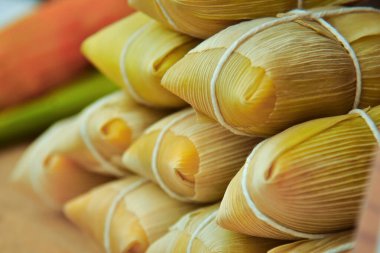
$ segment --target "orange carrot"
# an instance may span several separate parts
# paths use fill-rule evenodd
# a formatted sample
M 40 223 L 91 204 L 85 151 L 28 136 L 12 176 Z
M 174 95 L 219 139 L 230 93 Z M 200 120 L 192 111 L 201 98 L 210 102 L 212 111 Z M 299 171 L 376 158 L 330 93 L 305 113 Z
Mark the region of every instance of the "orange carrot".
M 0 31 L 0 110 L 4 108 L 39 95 L 44 92 L 58 86 L 72 78 L 89 65 L 80 52 L 81 42 L 90 35 L 105 26 L 127 15 L 132 12 L 124 0 L 63 0 L 47 2 L 27 17 Z

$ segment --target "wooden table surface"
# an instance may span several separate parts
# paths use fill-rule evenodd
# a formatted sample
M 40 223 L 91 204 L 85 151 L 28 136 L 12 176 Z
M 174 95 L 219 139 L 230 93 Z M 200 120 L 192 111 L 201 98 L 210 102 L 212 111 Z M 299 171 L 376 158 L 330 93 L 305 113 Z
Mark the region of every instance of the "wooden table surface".
M 39 203 L 34 201 L 15 188 L 8 181 L 10 173 L 25 148 L 26 144 L 4 150 L 0 150 L 0 253 L 101 253 L 100 248 L 88 236 L 84 234 L 66 220 L 62 214 L 54 212 L 45 207 Z

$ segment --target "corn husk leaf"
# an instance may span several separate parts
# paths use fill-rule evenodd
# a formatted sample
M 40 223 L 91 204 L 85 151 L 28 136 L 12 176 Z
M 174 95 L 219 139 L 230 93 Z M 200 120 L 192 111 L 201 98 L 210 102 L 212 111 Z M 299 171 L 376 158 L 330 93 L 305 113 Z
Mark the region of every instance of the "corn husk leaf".
M 126 168 L 134 172 L 157 182 L 157 180 L 152 169 L 152 155 L 160 132 L 166 127 L 168 123 L 177 118 L 183 118 L 167 130 L 159 146 L 157 165 L 158 171 L 164 183 L 175 193 L 194 202 L 214 202 L 221 199 L 229 182 L 243 164 L 246 157 L 254 145 L 261 141 L 261 138 L 253 138 L 234 135 L 215 122 L 208 119 L 198 119 L 196 113 L 191 109 L 186 109 L 169 116 L 156 123 L 147 129 L 141 137 L 137 139 L 125 153 L 123 157 L 123 162 Z
M 345 114 L 353 107 L 356 90 L 356 73 L 352 59 L 340 42 L 325 28 L 317 22 L 304 19 L 295 21 L 274 26 L 252 36 L 236 49 L 223 66 L 216 82 L 216 97 L 222 115 L 227 124 L 236 130 L 249 135 L 269 136 L 277 133 L 295 124 L 315 118 Z M 230 27 L 207 40 L 191 51 L 165 74 L 162 82 L 163 86 L 189 103 L 197 110 L 210 117 L 216 119 L 212 104 L 210 89 L 211 78 L 222 55 L 234 41 L 249 30 L 275 18 L 264 18 L 245 22 Z M 359 108 L 380 104 L 380 90 L 378 86 L 380 75 L 380 13 L 364 13 L 345 14 L 324 18 L 343 35 L 352 46 L 359 60 L 363 77 L 362 90 Z
M 63 87 L 53 91 L 32 101 L 10 108 L 0 112 L 0 147 L 6 145 L 22 140 L 40 133 L 56 121 L 63 118 L 70 116 L 77 113 L 90 103 L 111 92 L 116 90 L 116 86 L 103 76 L 97 73 L 89 72 L 68 83 L 67 87 Z
M 248 193 L 260 212 L 284 227 L 308 234 L 320 234 L 333 233 L 349 229 L 354 226 L 368 182 L 370 166 L 377 143 L 371 130 L 362 117 L 357 114 L 347 114 L 347 115 L 318 119 L 295 126 L 269 139 L 256 149 L 250 164 L 248 163 L 247 185 Z M 284 239 L 293 239 L 299 237 L 276 229 L 253 214 L 244 197 L 242 189 L 242 171 L 239 172 L 230 183 L 223 199 L 218 217 L 218 223 L 225 228 L 238 232 L 256 236 Z M 380 123 L 380 106 L 368 110 L 369 115 L 378 126 Z
M 348 253 L 353 247 L 353 243 L 352 232 L 344 232 L 336 235 L 326 237 L 321 239 L 313 240 L 303 240 L 281 246 L 275 248 L 267 252 L 270 253 Z
M 51 166 L 49 162 L 57 156 L 66 161 L 57 167 L 62 171 L 66 170 L 65 163 L 74 163 L 82 169 L 89 172 L 101 174 L 109 176 L 124 176 L 129 175 L 128 171 L 124 169 L 121 161 L 121 157 L 123 153 L 136 138 L 141 135 L 145 128 L 165 115 L 165 112 L 155 111 L 138 105 L 120 91 L 98 100 L 79 115 L 70 119 L 59 122 L 54 125 L 34 142 L 27 150 L 21 159 L 14 173 L 13 179 L 22 183 L 29 187 L 34 187 L 39 184 L 43 185 L 42 181 L 49 181 L 49 179 L 44 179 L 47 173 L 54 174 L 55 170 L 50 168 Z M 83 127 L 93 147 L 96 151 L 107 163 L 101 162 L 89 149 L 81 132 L 81 127 Z M 57 188 L 64 187 L 61 191 L 66 191 L 64 184 L 59 184 Z M 46 183 L 54 185 L 54 181 Z M 87 113 L 87 122 L 84 119 Z M 69 175 L 70 170 L 66 173 Z
M 186 104 L 180 99 L 160 86 L 161 79 L 165 72 L 191 49 L 197 45 L 198 41 L 188 36 L 179 34 L 168 29 L 141 13 L 136 13 L 107 27 L 89 38 L 83 43 L 82 50 L 88 59 L 102 72 L 116 83 L 123 87 L 128 91 L 127 85 L 120 71 L 120 58 L 122 54 L 124 46 L 128 44 L 125 56 L 125 72 L 128 78 L 130 84 L 137 95 L 143 102 L 143 103 L 153 107 L 182 107 Z
M 139 137 L 147 127 L 164 116 L 166 112 L 152 110 L 137 104 L 128 96 L 121 92 L 116 92 L 97 101 L 88 107 L 73 121 L 71 126 L 67 126 L 62 134 L 66 137 L 48 144 L 52 146 L 47 147 L 50 154 L 56 153 L 60 153 L 84 166 L 87 170 L 99 173 L 118 176 L 125 175 L 126 171 L 122 167 L 121 157 L 123 153 L 137 137 Z M 80 130 L 83 127 L 88 136 L 93 146 L 101 156 L 117 169 L 109 170 L 102 165 L 92 154 L 86 145 Z M 42 136 L 40 142 L 43 142 L 44 136 Z
M 178 202 L 172 199 L 163 192 L 153 183 L 147 181 L 145 183 L 124 195 L 123 199 L 117 206 L 112 219 L 110 230 L 111 253 L 118 253 L 130 252 L 137 253 L 144 252 L 150 244 L 166 233 L 169 227 L 179 218 L 186 213 L 194 209 L 194 207 L 183 203 Z M 138 177 L 134 176 L 128 178 L 113 182 L 97 188 L 86 194 L 77 198 L 70 202 L 65 207 L 65 213 L 67 217 L 85 231 L 89 233 L 101 244 L 103 243 L 103 236 L 106 216 L 114 199 L 119 192 L 142 179 Z
M 200 38 L 207 38 L 222 30 L 227 27 L 244 20 L 254 19 L 263 17 L 274 16 L 278 13 L 285 12 L 297 8 L 297 1 L 291 0 L 268 0 L 264 1 L 258 0 L 245 0 L 231 1 L 227 0 L 217 1 L 171 0 L 163 0 L 159 1 L 153 0 L 129 0 L 129 4 L 133 7 L 149 15 L 169 27 L 183 33 Z M 357 0 L 304 0 L 304 8 L 310 8 L 320 6 L 327 6 L 357 2 Z M 159 6 L 161 1 L 162 9 Z
M 92 33 L 132 12 L 125 4 L 124 0 L 116 0 L 108 3 L 102 0 L 66 0 L 46 3 L 27 16 L 0 31 L 0 110 L 23 101 L 37 96 L 58 86 L 63 85 L 83 71 L 89 65 L 80 51 L 80 45 L 83 40 Z M 2 13 L 7 11 L 2 9 Z
M 85 169 L 82 165 L 58 152 L 51 152 L 52 147 L 54 151 L 54 143 L 64 143 L 72 133 L 67 129 L 71 129 L 75 123 L 75 118 L 63 120 L 56 124 L 43 134 L 41 138 L 31 145 L 23 156 L 12 176 L 12 180 L 17 183 L 26 192 L 37 199 L 41 200 L 51 208 L 60 209 L 64 203 L 98 185 L 107 182 L 113 178 L 96 174 Z
M 216 252 L 221 253 L 240 252 L 259 253 L 266 252 L 274 247 L 279 245 L 284 242 L 275 240 L 251 237 L 226 230 L 217 225 L 215 219 L 210 220 L 197 234 L 191 246 L 191 250 L 187 252 L 191 238 L 204 221 L 219 208 L 219 204 L 217 204 L 212 206 L 196 210 L 183 216 L 175 225 L 170 228 L 169 232 L 150 246 L 147 253 L 188 253 L 192 252 L 197 253 L 207 253 Z

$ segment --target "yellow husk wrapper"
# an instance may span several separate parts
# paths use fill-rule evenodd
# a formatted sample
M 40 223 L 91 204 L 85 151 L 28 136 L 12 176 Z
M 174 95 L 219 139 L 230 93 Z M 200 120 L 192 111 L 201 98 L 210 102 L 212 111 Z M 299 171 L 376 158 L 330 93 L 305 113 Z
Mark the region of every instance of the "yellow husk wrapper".
M 274 16 L 278 13 L 285 12 L 297 8 L 297 0 L 233 0 L 204 1 L 188 0 L 128 0 L 129 4 L 171 28 L 192 36 L 202 38 L 207 38 L 213 35 L 219 31 L 240 21 L 245 20 L 254 19 L 262 17 Z M 304 0 L 304 8 L 310 8 L 318 6 L 323 6 L 343 4 L 358 1 L 356 0 Z M 164 10 L 175 25 L 174 26 L 165 15 Z M 160 8 L 158 1 L 162 4 L 164 11 Z
M 352 228 L 359 213 L 361 204 L 368 182 L 370 167 L 373 160 L 377 142 L 372 132 L 364 119 L 357 114 L 347 114 L 347 115 L 318 119 L 295 126 L 265 141 L 256 149 L 252 160 L 248 165 L 247 184 L 248 194 L 260 212 L 284 227 L 305 233 L 314 234 L 334 233 Z M 220 210 L 218 214 L 218 223 L 225 228 L 234 231 L 256 236 L 283 239 L 294 239 L 298 237 L 282 232 L 255 216 L 248 205 L 244 197 L 242 187 L 242 169 L 233 179 L 229 185 L 222 201 Z M 380 105 L 372 109 L 368 110 L 368 114 L 376 124 L 380 125 Z
M 59 206 L 69 199 L 98 184 L 109 180 L 109 176 L 124 176 L 130 174 L 122 167 L 121 158 L 123 153 L 136 138 L 140 136 L 147 127 L 165 115 L 163 112 L 151 110 L 137 104 L 120 91 L 105 97 L 86 108 L 80 115 L 57 123 L 38 138 L 27 150 L 21 159 L 12 177 L 14 182 L 20 182 L 28 188 L 32 188 L 38 195 L 52 195 L 43 199 L 53 206 Z M 86 145 L 80 131 L 81 126 L 85 129 L 90 141 L 101 157 L 107 161 L 112 167 L 107 167 L 95 158 Z M 93 175 L 93 173 L 101 174 L 107 177 Z M 74 186 L 76 179 L 79 184 Z
M 147 129 L 141 137 L 137 139 L 125 153 L 123 157 L 123 162 L 125 166 L 129 170 L 148 178 L 156 182 L 156 178 L 152 169 L 152 161 L 153 151 L 160 133 L 170 122 L 179 118 L 184 117 L 166 131 L 162 140 L 159 146 L 157 164 L 158 171 L 165 185 L 173 192 L 193 202 L 214 202 L 221 199 L 229 182 L 243 164 L 248 154 L 255 145 L 263 139 L 259 138 L 253 138 L 234 135 L 215 122 L 208 119 L 199 119 L 193 109 L 186 109 L 169 116 L 156 123 Z
M 67 134 L 71 134 L 68 130 L 75 124 L 76 118 L 72 118 L 63 120 L 52 127 L 38 140 L 32 144 L 22 158 L 12 176 L 12 180 L 18 183 L 27 192 L 41 200 L 51 208 L 60 209 L 64 203 L 98 185 L 108 181 L 112 178 L 90 172 L 74 161 L 58 153 L 51 153 L 51 145 L 55 143 L 61 143 L 67 141 Z
M 136 138 L 140 136 L 147 127 L 165 115 L 165 112 L 153 110 L 137 104 L 128 96 L 121 92 L 116 92 L 97 101 L 88 107 L 77 117 L 71 121 L 71 124 L 61 128 L 60 136 L 52 136 L 50 141 L 45 140 L 45 135 L 40 136 L 36 142 L 44 146 L 45 151 L 43 155 L 39 155 L 41 160 L 45 160 L 49 156 L 58 154 L 76 162 L 88 170 L 94 172 L 109 175 L 121 176 L 127 174 L 125 169 L 122 169 L 121 157 L 123 153 Z M 116 168 L 111 170 L 103 166 L 92 154 L 86 145 L 82 134 L 81 133 L 81 128 L 86 132 L 93 146 L 101 156 Z M 25 168 L 26 171 L 32 168 Z M 32 146 L 29 150 L 33 150 Z
M 190 252 L 197 253 L 212 253 L 216 252 L 221 253 L 230 253 L 234 252 L 239 253 L 247 252 L 252 253 L 260 253 L 265 252 L 285 242 L 268 239 L 251 237 L 226 230 L 217 225 L 215 219 L 213 219 L 204 226 L 196 236 L 192 244 Z M 150 246 L 148 249 L 147 253 L 186 253 L 192 236 L 198 227 L 214 212 L 218 209 L 219 205 L 217 204 L 212 206 L 194 211 L 182 217 L 175 225 L 171 227 L 169 232 Z
M 295 124 L 316 118 L 344 114 L 353 108 L 356 89 L 356 74 L 352 58 L 333 34 L 317 22 L 306 19 L 300 19 L 295 22 L 290 22 L 274 26 L 252 36 L 233 52 L 224 65 L 216 81 L 216 96 L 218 105 L 226 123 L 243 134 L 266 136 L 275 134 Z M 210 88 L 211 78 L 217 65 L 226 49 L 243 34 L 251 29 L 274 19 L 275 18 L 265 18 L 244 22 L 228 28 L 205 41 L 190 52 L 166 73 L 162 81 L 163 86 L 189 103 L 197 110 L 216 120 L 212 106 Z M 362 90 L 359 108 L 380 104 L 380 27 L 380 13 L 367 13 L 344 14 L 324 19 L 343 35 L 352 46 L 360 62 L 363 77 Z
M 90 37 L 83 43 L 82 50 L 86 57 L 102 72 L 108 77 L 120 86 L 129 91 L 120 70 L 120 59 L 124 46 L 130 41 L 125 57 L 125 69 L 130 84 L 137 95 L 142 99 L 144 104 L 154 107 L 169 108 L 183 107 L 186 103 L 165 89 L 160 85 L 161 79 L 165 72 L 191 49 L 197 45 L 199 41 L 186 35 L 182 35 L 168 29 L 141 13 L 136 13 L 109 26 Z
M 194 209 L 195 207 L 187 204 L 178 202 L 172 199 L 168 196 L 158 187 L 152 182 L 147 181 L 133 190 L 126 193 L 122 199 L 118 204 L 112 217 L 110 229 L 110 244 L 112 253 L 136 253 L 145 252 L 149 245 L 167 232 L 168 228 L 179 218 L 186 213 Z M 104 233 L 106 217 L 112 203 L 119 192 L 142 179 L 136 176 L 132 176 L 127 178 L 110 183 L 94 189 L 90 192 L 71 201 L 65 207 L 65 213 L 67 217 L 82 229 L 92 235 L 100 244 L 104 243 Z
M 353 247 L 353 243 L 352 232 L 344 232 L 336 235 L 330 236 L 322 239 L 312 240 L 303 240 L 277 247 L 267 252 L 269 253 L 347 253 L 351 251 Z

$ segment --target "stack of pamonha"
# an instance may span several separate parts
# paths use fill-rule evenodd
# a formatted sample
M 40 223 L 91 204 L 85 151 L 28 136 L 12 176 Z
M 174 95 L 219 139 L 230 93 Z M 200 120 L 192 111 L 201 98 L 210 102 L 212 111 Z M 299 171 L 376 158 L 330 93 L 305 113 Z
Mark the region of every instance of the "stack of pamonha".
M 132 0 L 130 4 L 151 17 L 139 12 L 108 27 L 87 39 L 83 45 L 83 52 L 98 69 L 126 91 L 101 99 L 75 117 L 55 125 L 34 143 L 22 160 L 14 178 L 32 187 L 36 194 L 63 209 L 68 218 L 90 234 L 103 245 L 107 253 L 162 252 L 346 252 L 353 248 L 352 230 L 363 199 L 374 151 L 380 142 L 378 127 L 380 121 L 380 93 L 380 10 L 364 7 L 335 7 L 330 5 L 354 2 L 349 0 L 298 1 L 299 7 L 320 7 L 312 10 L 295 9 L 297 0 L 255 1 L 155 1 Z M 121 178 L 84 193 L 92 188 L 116 177 Z M 207 39 L 203 42 L 190 36 Z M 274 17 L 276 13 L 291 11 Z M 194 108 L 185 108 L 187 102 Z

